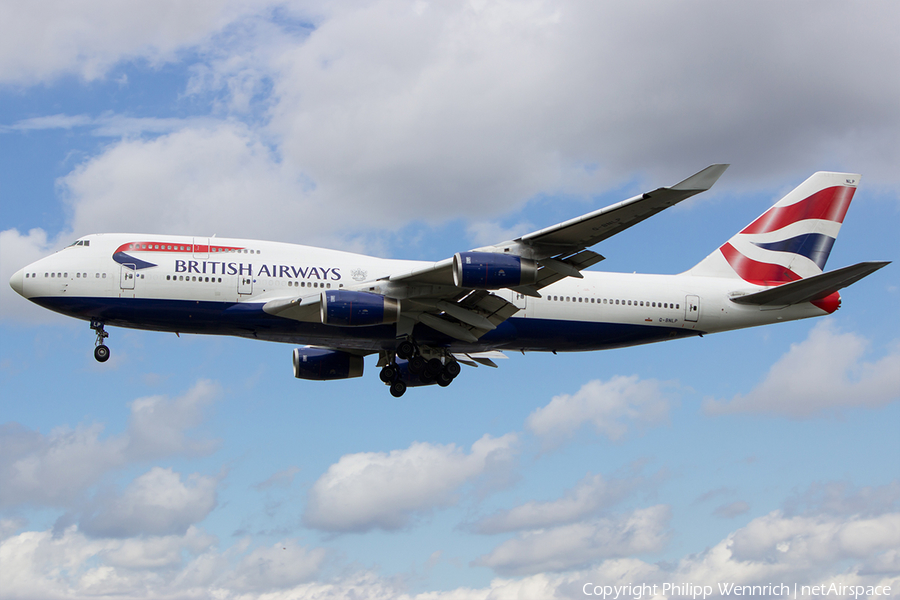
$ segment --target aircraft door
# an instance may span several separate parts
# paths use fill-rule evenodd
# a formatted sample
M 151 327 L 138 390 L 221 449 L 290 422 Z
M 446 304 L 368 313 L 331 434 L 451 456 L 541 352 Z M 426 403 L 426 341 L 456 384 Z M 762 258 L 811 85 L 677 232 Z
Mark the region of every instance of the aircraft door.
M 120 271 L 120 288 L 123 290 L 133 290 L 135 287 L 136 265 L 131 263 L 121 264 Z
M 209 258 L 209 238 L 193 238 L 193 245 L 192 249 L 194 258 L 205 259 Z
M 699 296 L 693 295 L 687 295 L 685 301 L 685 321 L 690 322 L 696 322 L 699 320 L 700 312 L 700 300 Z
M 248 295 L 252 294 L 253 285 L 253 280 L 251 275 L 245 274 L 240 274 L 238 277 L 238 295 Z

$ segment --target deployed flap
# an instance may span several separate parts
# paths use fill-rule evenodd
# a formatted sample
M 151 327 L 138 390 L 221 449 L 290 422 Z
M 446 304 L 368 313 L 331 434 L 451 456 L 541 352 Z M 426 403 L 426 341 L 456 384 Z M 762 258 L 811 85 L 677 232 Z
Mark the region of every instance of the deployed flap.
M 890 261 L 874 261 L 860 263 L 833 271 L 783 284 L 763 291 L 732 297 L 732 301 L 739 304 L 779 306 L 803 303 L 822 299 L 839 290 L 850 285 L 887 265 Z
M 548 247 L 546 256 L 554 256 L 568 248 L 572 251 L 589 247 L 614 235 L 692 196 L 709 189 L 729 166 L 725 164 L 714 164 L 671 187 L 657 189 L 570 220 L 526 235 L 514 241 L 530 245 L 556 247 L 555 251 Z
M 496 368 L 499 366 L 491 359 L 505 359 L 509 358 L 502 351 L 486 351 L 477 353 L 454 353 L 453 357 L 458 361 L 469 366 L 476 367 L 480 364 Z
M 518 307 L 502 298 L 485 290 L 477 290 L 463 296 L 455 301 L 444 300 L 434 301 L 423 299 L 414 302 L 434 307 L 434 311 L 441 311 L 441 315 L 427 312 L 419 313 L 415 318 L 424 324 L 449 336 L 466 341 L 474 341 L 519 311 Z

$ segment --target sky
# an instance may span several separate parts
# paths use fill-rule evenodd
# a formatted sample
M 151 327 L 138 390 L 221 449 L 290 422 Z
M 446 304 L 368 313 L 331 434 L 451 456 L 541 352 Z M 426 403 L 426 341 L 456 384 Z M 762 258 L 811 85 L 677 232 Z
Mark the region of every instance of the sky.
M 466 368 L 450 388 L 415 388 L 396 400 L 380 382 L 371 356 L 362 379 L 316 383 L 291 377 L 291 345 L 109 328 L 110 361 L 94 362 L 89 325 L 45 311 L 17 296 L 5 283 L 14 271 L 88 233 L 121 232 L 233 236 L 324 246 L 387 257 L 432 260 L 514 237 L 682 179 L 714 162 L 732 164 L 713 189 L 596 246 L 606 259 L 592 270 L 677 274 L 688 269 L 818 169 L 860 173 L 863 177 L 827 267 L 900 258 L 900 48 L 898 3 L 792 3 L 363 0 L 346 2 L 222 0 L 134 2 L 48 0 L 0 4 L 0 360 L 0 598 L 418 599 L 422 600 L 583 598 L 597 586 L 653 585 L 655 597 L 685 597 L 698 585 L 863 585 L 860 597 L 877 598 L 878 585 L 900 590 L 900 289 L 896 262 L 843 291 L 843 307 L 824 318 L 600 353 L 510 355 L 498 368 Z

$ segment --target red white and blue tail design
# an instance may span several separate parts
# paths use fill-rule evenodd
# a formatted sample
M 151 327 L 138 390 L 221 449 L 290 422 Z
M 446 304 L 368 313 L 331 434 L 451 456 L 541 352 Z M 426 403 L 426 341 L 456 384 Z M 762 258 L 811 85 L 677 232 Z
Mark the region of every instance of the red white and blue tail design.
M 774 286 L 821 274 L 829 255 L 860 179 L 859 174 L 817 172 L 788 194 L 762 215 L 688 272 L 696 276 L 737 277 L 751 284 L 762 286 Z

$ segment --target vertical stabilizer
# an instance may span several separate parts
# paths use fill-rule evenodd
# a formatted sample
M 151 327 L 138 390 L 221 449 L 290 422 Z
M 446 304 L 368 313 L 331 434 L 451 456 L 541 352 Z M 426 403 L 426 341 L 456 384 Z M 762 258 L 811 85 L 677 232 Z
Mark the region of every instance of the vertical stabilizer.
M 860 179 L 859 174 L 817 172 L 784 197 L 772 207 L 689 271 L 689 275 L 738 278 L 755 285 L 770 286 L 821 274 Z

